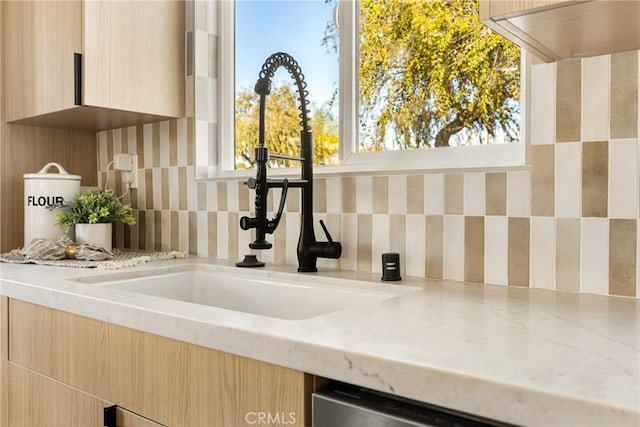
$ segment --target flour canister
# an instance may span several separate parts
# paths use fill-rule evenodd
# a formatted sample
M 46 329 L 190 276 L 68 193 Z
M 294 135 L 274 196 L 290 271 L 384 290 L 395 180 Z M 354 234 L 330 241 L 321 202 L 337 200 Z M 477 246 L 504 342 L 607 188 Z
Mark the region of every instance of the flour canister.
M 46 165 L 37 173 L 24 174 L 24 245 L 28 244 L 33 238 L 40 238 L 57 239 L 65 233 L 55 225 L 56 219 L 56 212 L 47 208 L 53 205 L 61 205 L 64 200 L 70 200 L 80 189 L 81 176 L 69 174 L 59 163 L 51 162 Z M 58 172 L 54 173 L 48 172 L 52 168 L 57 168 Z

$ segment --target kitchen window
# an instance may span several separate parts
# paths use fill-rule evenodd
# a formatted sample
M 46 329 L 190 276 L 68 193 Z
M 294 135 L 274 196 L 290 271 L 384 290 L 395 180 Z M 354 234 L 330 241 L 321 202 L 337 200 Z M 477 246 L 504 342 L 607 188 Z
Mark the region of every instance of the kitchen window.
M 245 120 L 256 112 L 255 97 L 251 99 L 252 88 L 264 59 L 276 51 L 286 51 L 298 60 L 308 80 L 310 95 L 315 97 L 311 106 L 312 117 L 319 119 L 312 128 L 315 143 L 327 154 L 324 158 L 316 152 L 316 163 L 327 165 L 317 169 L 318 173 L 339 171 L 418 170 L 477 167 L 520 166 L 525 164 L 527 76 L 531 58 L 523 52 L 518 60 L 502 61 L 503 73 L 485 74 L 484 79 L 504 79 L 506 75 L 519 77 L 504 83 L 513 96 L 506 101 L 497 100 L 503 108 L 494 109 L 490 102 L 474 102 L 485 95 L 464 72 L 482 74 L 486 67 L 461 62 L 457 68 L 434 69 L 442 61 L 427 50 L 440 43 L 419 45 L 394 33 L 394 44 L 383 44 L 393 38 L 384 31 L 400 31 L 400 25 L 409 26 L 411 31 L 441 32 L 448 38 L 472 38 L 490 31 L 484 27 L 475 26 L 468 37 L 457 27 L 450 34 L 442 19 L 434 24 L 425 23 L 427 18 L 446 9 L 418 11 L 443 2 L 423 2 L 391 1 L 392 7 L 375 0 L 350 1 L 314 0 L 288 2 L 268 0 L 237 0 L 233 2 L 219 2 L 220 80 L 220 170 L 229 171 L 251 167 L 252 142 L 248 141 L 253 131 Z M 315 18 L 315 25 L 302 23 L 303 27 L 316 31 L 315 39 L 301 55 L 277 44 L 271 49 L 268 42 L 278 33 L 290 40 L 302 40 L 305 31 L 271 18 L 287 14 L 265 11 L 270 7 L 288 8 L 289 16 L 298 16 L 300 21 Z M 412 78 L 425 71 L 419 57 L 411 55 L 412 50 L 432 59 L 434 72 L 428 75 L 432 83 L 415 86 L 409 97 L 406 82 L 392 77 L 413 66 Z M 469 121 L 462 131 L 451 131 L 446 139 L 441 135 L 446 122 L 454 129 L 457 119 L 451 108 L 436 105 L 438 98 L 450 100 L 460 112 L 470 115 L 483 110 L 485 121 Z M 273 82 L 274 90 L 269 97 L 280 103 L 274 107 L 283 118 L 283 108 L 292 108 L 291 93 L 281 87 L 290 79 L 284 70 L 279 70 Z M 321 83 L 308 79 L 317 73 L 317 61 L 303 61 L 304 52 L 311 52 L 315 58 L 324 57 L 325 70 L 321 74 L 330 80 Z M 494 66 L 501 59 L 486 46 L 475 44 L 471 53 L 449 52 L 462 62 L 485 48 Z M 475 0 L 457 0 L 449 3 L 475 16 Z M 449 86 L 449 94 L 433 88 L 436 77 Z M 296 150 L 298 146 L 283 135 L 279 146 Z M 429 105 L 433 111 L 450 108 L 439 116 L 428 108 L 416 109 L 417 105 Z M 246 72 L 254 75 L 251 85 L 246 85 Z M 509 117 L 508 123 L 500 128 L 500 118 Z M 247 56 L 258 62 L 247 67 Z M 266 46 L 267 52 L 256 53 L 259 46 Z M 340 143 L 335 149 L 329 145 L 337 139 Z M 375 55 L 376 50 L 396 55 Z M 278 151 L 269 145 L 269 130 L 266 142 L 272 152 Z M 243 55 L 236 55 L 236 42 Z M 380 68 L 387 72 L 374 75 Z M 332 86 L 331 78 L 340 83 Z M 238 142 L 245 146 L 238 151 Z M 291 107 L 283 107 L 285 100 Z

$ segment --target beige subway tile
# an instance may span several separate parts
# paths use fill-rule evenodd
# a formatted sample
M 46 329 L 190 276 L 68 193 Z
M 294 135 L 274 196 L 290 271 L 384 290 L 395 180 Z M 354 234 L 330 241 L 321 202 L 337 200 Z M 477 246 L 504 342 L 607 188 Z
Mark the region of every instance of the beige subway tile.
M 327 213 L 342 213 L 342 181 L 341 177 L 329 177 L 326 179 Z
M 530 217 L 530 288 L 537 288 L 555 290 L 555 218 L 551 217 Z
M 556 217 L 575 218 L 580 217 L 581 207 L 581 192 L 582 188 L 581 177 L 581 157 L 582 145 L 579 141 L 575 143 L 556 144 L 555 174 L 555 207 Z
M 315 178 L 313 184 L 313 211 L 323 213 L 327 212 L 327 205 L 326 182 L 326 178 Z
M 444 217 L 440 215 L 433 216 L 429 214 L 426 218 L 426 256 L 425 263 L 426 277 L 430 278 L 439 279 L 443 279 L 443 266 L 444 244 L 444 225 L 443 223 Z
M 597 57 L 585 58 L 582 61 L 582 77 L 583 81 L 582 88 L 582 141 L 592 141 L 609 140 L 609 134 L 610 90 L 609 84 L 610 70 L 610 55 L 602 55 Z
M 171 245 L 173 237 L 172 236 L 173 231 L 172 226 L 172 219 L 170 211 L 163 210 L 161 213 L 161 226 L 163 231 L 162 236 L 161 245 L 162 251 L 167 251 L 171 250 Z
M 198 235 L 197 218 L 197 212 L 189 212 L 188 219 L 188 233 L 189 237 L 188 248 L 188 253 L 192 255 L 197 255 L 197 239 Z
M 529 287 L 530 258 L 530 222 L 529 218 L 509 218 L 508 233 L 508 285 L 512 286 Z
M 443 269 L 444 279 L 460 281 L 464 281 L 465 269 L 464 251 L 465 247 L 464 233 L 465 223 L 463 215 L 446 215 L 444 218 L 444 262 Z
M 531 173 L 528 171 L 509 171 L 507 174 L 507 215 L 511 217 L 528 217 L 531 213 Z
M 496 173 L 486 173 L 486 215 L 506 215 L 506 203 L 507 181 L 507 176 L 506 172 L 500 172 Z
M 344 213 L 356 213 L 356 196 L 355 177 L 342 177 L 342 207 Z
M 194 134 L 195 130 L 194 119 L 193 117 L 187 117 L 187 123 L 186 136 L 187 134 L 186 143 L 186 165 L 194 165 L 195 145 L 195 138 Z
M 508 282 L 507 278 L 508 264 L 508 218 L 505 216 L 486 216 L 485 221 L 485 282 L 497 285 L 506 286 Z
M 208 232 L 208 257 L 217 257 L 217 212 L 212 212 L 207 212 Z
M 169 177 L 169 168 L 160 168 L 161 176 L 161 209 L 165 210 L 169 209 L 170 190 Z
M 297 265 L 297 246 L 300 233 L 300 226 L 301 222 L 300 219 L 301 215 L 297 213 L 286 213 L 282 215 L 287 218 L 284 224 L 284 229 L 286 233 L 286 238 L 285 242 L 286 246 L 286 250 L 285 263 L 291 265 Z M 356 239 L 355 237 L 348 243 L 352 243 L 353 248 L 356 244 Z M 346 250 L 344 250 L 346 243 L 341 241 L 343 245 L 343 257 L 346 253 Z M 339 241 L 341 240 L 334 236 L 335 241 Z M 355 271 L 355 268 L 351 269 Z M 354 236 L 356 235 L 354 231 Z
M 583 143 L 582 152 L 582 217 L 607 217 L 608 213 L 608 142 L 604 141 L 602 142 L 587 142 Z
M 373 180 L 371 176 L 357 176 L 355 179 L 355 196 L 357 213 L 362 214 L 373 214 Z
M 484 217 L 480 216 L 467 216 L 465 219 L 464 241 L 465 239 L 464 259 L 465 263 L 464 272 L 464 280 L 469 282 L 484 283 L 484 260 L 485 254 L 484 249 L 485 238 Z
M 288 216 L 283 215 L 277 229 L 276 230 L 273 235 L 274 239 L 273 249 L 274 255 L 274 262 L 277 264 L 282 265 L 286 264 L 287 240 L 287 224 Z
M 426 255 L 426 240 L 427 236 L 426 229 L 426 216 L 417 214 L 408 214 L 405 219 L 406 223 L 405 238 L 406 270 L 405 268 L 406 275 L 418 277 L 426 277 L 425 263 Z
M 138 156 L 138 168 L 141 169 L 146 167 L 146 161 L 147 157 L 150 153 L 145 155 L 145 149 L 146 147 L 144 135 L 145 135 L 145 125 L 137 124 L 136 127 L 136 152 Z
M 580 249 L 581 245 L 580 240 L 580 219 L 576 218 L 556 218 L 556 261 L 555 265 L 556 291 L 578 293 L 580 290 Z
M 151 123 L 151 133 L 153 150 L 152 155 L 152 167 L 161 167 L 160 160 L 160 153 L 161 149 L 160 140 L 160 127 L 159 122 Z
M 400 259 L 401 274 L 406 274 L 406 266 L 407 258 L 405 249 L 406 247 L 406 225 L 407 215 L 390 215 L 389 236 L 389 251 L 392 252 L 399 253 Z
M 239 211 L 246 212 L 250 211 L 251 206 L 250 201 L 250 192 L 248 187 L 241 181 L 237 181 L 238 189 L 238 199 L 239 197 L 238 203 Z
M 638 219 L 638 140 L 634 139 L 627 139 L 625 140 L 613 140 L 609 142 L 609 161 L 608 216 L 611 218 L 630 219 Z
M 153 205 L 155 210 L 161 210 L 162 208 L 163 188 L 162 183 L 161 168 L 152 168 L 152 180 L 154 189 L 153 196 Z
M 356 267 L 358 271 L 372 272 L 372 215 L 366 214 L 359 214 L 357 217 L 357 265 Z
M 554 151 L 555 147 L 552 145 L 544 145 L 540 146 L 531 146 L 532 169 L 531 176 L 531 191 L 532 195 L 531 200 L 531 214 L 535 216 L 554 216 L 554 212 L 555 208 L 554 203 L 554 185 L 555 181 L 554 168 Z
M 136 219 L 136 227 L 138 231 L 138 249 L 143 250 L 147 250 L 147 216 L 146 211 L 140 210 L 142 211 L 138 211 L 138 216 Z M 148 249 L 151 250 L 151 248 Z
M 581 273 L 580 288 L 580 292 L 602 295 L 608 295 L 609 257 L 609 224 L 607 218 L 582 218 L 580 231 L 581 235 L 580 240 L 581 247 L 580 262 Z
M 636 275 L 637 241 L 636 237 L 637 233 L 637 220 L 625 219 L 611 219 L 609 222 L 609 294 L 625 296 L 636 297 Z
M 160 157 L 159 162 L 159 167 L 165 168 L 170 166 L 169 162 L 170 152 L 170 138 L 169 133 L 170 129 L 169 124 L 169 120 L 159 122 L 159 153 Z
M 227 182 L 223 181 L 219 181 L 217 184 L 217 207 L 219 212 L 226 211 L 228 206 L 227 199 Z
M 197 189 L 197 210 L 202 211 L 206 210 L 207 202 L 207 187 L 206 182 L 198 182 L 196 183 Z
M 169 184 L 169 195 L 168 193 L 169 201 L 169 210 L 175 211 L 179 211 L 180 187 L 179 172 L 178 167 L 169 167 L 168 170 L 169 178 L 168 176 Z
M 240 256 L 238 241 L 238 232 L 240 231 L 240 227 L 237 225 L 241 222 L 237 212 L 228 212 L 228 223 L 227 221 L 228 226 L 227 230 L 229 234 L 229 253 L 228 258 L 233 260 L 234 259 L 238 259 Z M 242 249 L 245 250 L 245 248 Z
M 638 136 L 638 76 L 639 72 L 638 61 L 638 51 L 630 51 L 611 55 L 611 101 L 610 124 L 610 136 L 612 139 L 621 138 L 634 138 Z
M 407 185 L 408 187 L 408 177 L 405 175 L 391 175 L 389 178 L 389 186 L 388 193 L 389 193 L 388 202 L 389 214 L 401 214 L 403 215 L 407 213 L 407 208 L 408 192 Z
M 445 212 L 445 187 L 444 174 L 438 173 L 434 174 L 425 174 L 425 213 L 428 215 L 443 215 Z
M 342 214 L 341 234 L 343 250 L 340 260 L 340 268 L 349 271 L 358 271 L 357 263 L 358 241 L 357 235 L 359 230 L 358 223 L 358 216 L 353 213 Z
M 154 233 L 153 237 L 154 241 L 154 245 L 153 246 L 155 251 L 163 251 L 162 244 L 163 229 L 162 224 L 162 211 L 156 209 L 153 213 L 153 221 Z M 189 253 L 195 254 L 195 251 Z
M 406 198 L 407 214 L 424 214 L 425 198 L 424 199 L 425 191 L 424 183 L 425 183 L 424 175 L 410 175 L 405 178 L 407 183 Z
M 371 271 L 378 273 L 382 273 L 381 255 L 386 252 L 389 252 L 390 248 L 390 216 L 385 214 L 372 214 L 371 259 Z
M 553 144 L 555 141 L 555 136 L 556 82 L 556 63 L 548 64 L 536 64 L 531 67 L 531 144 Z
M 297 189 L 293 189 L 287 193 L 286 211 L 290 213 L 297 213 L 301 211 L 300 201 L 301 199 L 301 190 Z M 273 191 L 270 191 L 271 195 L 273 195 Z M 278 204 L 279 202 L 279 195 L 278 197 Z
M 152 169 L 145 169 L 144 171 L 146 187 L 145 190 L 145 209 L 154 209 L 154 203 L 153 205 L 154 197 L 154 193 L 153 176 Z
M 464 173 L 464 182 L 463 211 L 466 216 L 484 216 L 486 213 L 486 177 L 484 172 Z
M 556 142 L 573 142 L 581 140 L 581 59 L 570 59 L 561 61 L 556 64 L 557 81 L 556 86 Z
M 389 199 L 389 178 L 386 176 L 374 176 L 372 179 L 372 194 L 373 214 L 387 214 L 389 211 L 388 201 Z
M 178 193 L 179 197 L 178 200 L 179 210 L 188 210 L 188 191 L 187 172 L 186 167 L 178 167 L 178 176 L 179 188 Z
M 177 157 L 178 157 L 177 153 L 178 147 L 178 137 L 177 120 L 170 120 L 169 123 L 169 166 L 177 166 Z
M 464 175 L 459 173 L 457 174 L 446 174 L 444 177 L 445 214 L 452 215 L 459 215 L 463 214 L 464 190 Z

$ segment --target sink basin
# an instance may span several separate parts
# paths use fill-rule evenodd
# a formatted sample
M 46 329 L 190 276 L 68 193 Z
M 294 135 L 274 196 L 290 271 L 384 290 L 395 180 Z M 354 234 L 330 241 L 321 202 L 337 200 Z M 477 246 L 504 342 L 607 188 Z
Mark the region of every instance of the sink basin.
M 131 273 L 119 273 L 79 278 L 78 282 L 91 283 L 135 293 L 269 317 L 290 320 L 301 320 L 349 308 L 382 301 L 411 292 L 415 292 L 421 289 L 416 287 L 307 276 L 284 273 L 270 274 L 264 271 L 247 273 L 231 268 L 197 264 L 178 269 L 174 268 L 170 269 Z

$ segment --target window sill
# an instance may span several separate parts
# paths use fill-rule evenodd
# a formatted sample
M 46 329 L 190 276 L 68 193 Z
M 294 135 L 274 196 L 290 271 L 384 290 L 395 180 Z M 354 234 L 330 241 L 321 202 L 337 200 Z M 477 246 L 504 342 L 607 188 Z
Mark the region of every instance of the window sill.
M 505 170 L 528 170 L 526 159 L 526 145 L 521 143 L 459 147 L 404 151 L 360 153 L 351 155 L 340 165 L 314 167 L 314 177 L 325 177 L 349 175 L 412 174 L 466 172 Z M 218 170 L 206 167 L 197 171 L 198 180 L 241 180 L 255 176 L 255 169 L 233 170 Z M 269 174 L 273 177 L 285 177 L 298 176 L 301 168 L 295 167 L 289 168 L 269 168 Z

